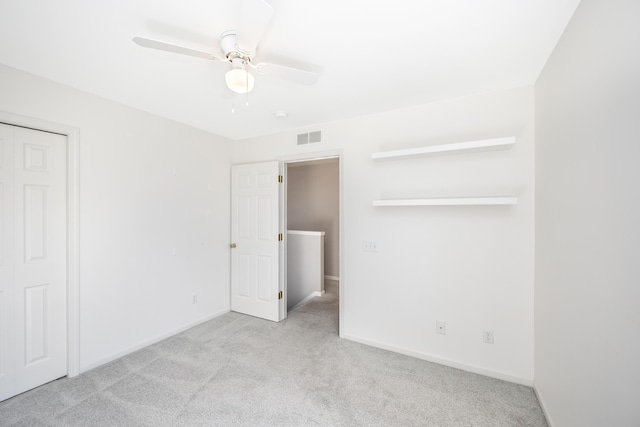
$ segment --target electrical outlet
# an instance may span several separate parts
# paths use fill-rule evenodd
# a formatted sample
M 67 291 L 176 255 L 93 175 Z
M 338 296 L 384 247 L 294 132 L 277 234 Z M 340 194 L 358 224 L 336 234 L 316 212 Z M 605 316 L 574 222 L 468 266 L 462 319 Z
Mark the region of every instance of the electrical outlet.
M 436 321 L 436 333 L 439 334 L 446 335 L 446 322 L 442 321 Z
M 491 329 L 483 329 L 483 342 L 486 343 L 493 344 L 494 342 L 494 331 Z
M 374 241 L 363 241 L 363 251 L 370 252 L 377 252 L 377 243 Z
M 192 297 L 192 304 L 196 304 L 198 301 L 198 296 L 197 294 L 193 294 Z

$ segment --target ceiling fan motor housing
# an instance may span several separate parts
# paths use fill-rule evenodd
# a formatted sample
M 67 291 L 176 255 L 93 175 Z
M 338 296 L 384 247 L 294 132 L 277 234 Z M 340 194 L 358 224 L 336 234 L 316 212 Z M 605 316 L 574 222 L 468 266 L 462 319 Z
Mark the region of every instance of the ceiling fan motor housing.
M 236 34 L 237 34 L 235 30 L 229 30 L 222 33 L 220 37 L 220 47 L 224 54 L 229 60 L 233 60 L 235 58 L 242 58 L 245 62 L 250 62 L 252 53 L 244 50 L 236 44 Z
M 234 30 L 224 31 L 220 36 L 220 46 L 225 56 L 230 57 L 228 56 L 236 50 L 235 45 L 236 35 L 236 31 Z

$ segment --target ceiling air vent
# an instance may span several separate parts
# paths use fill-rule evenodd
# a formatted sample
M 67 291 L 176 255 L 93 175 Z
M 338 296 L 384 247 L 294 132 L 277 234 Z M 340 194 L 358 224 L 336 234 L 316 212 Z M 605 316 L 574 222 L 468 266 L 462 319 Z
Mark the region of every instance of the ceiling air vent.
M 313 143 L 317 143 L 321 142 L 321 131 L 313 131 L 313 132 L 298 134 L 297 137 L 297 146 L 304 145 Z
M 315 131 L 309 133 L 309 143 L 317 143 L 321 142 L 321 131 Z

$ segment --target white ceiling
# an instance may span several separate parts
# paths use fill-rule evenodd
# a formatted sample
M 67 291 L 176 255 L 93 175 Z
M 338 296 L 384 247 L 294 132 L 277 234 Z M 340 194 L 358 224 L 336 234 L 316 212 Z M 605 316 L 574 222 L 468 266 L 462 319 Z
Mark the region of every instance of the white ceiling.
M 131 40 L 135 36 L 152 38 L 219 54 L 218 35 L 236 26 L 239 0 L 0 0 L 0 63 L 236 140 L 300 128 L 309 128 L 321 123 L 445 99 L 533 84 L 580 0 L 267 0 L 276 12 L 259 46 L 257 59 L 294 65 L 307 64 L 322 71 L 316 86 L 303 86 L 259 74 L 247 108 L 242 97 L 235 97 L 236 113 L 231 113 L 232 96 L 223 82 L 227 64 L 137 47 Z M 282 110 L 290 114 L 287 120 L 276 119 L 272 113 Z

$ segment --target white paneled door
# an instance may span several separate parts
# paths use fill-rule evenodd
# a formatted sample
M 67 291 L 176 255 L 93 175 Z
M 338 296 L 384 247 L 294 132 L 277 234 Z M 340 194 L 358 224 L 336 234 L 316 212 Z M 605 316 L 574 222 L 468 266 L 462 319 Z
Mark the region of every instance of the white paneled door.
M 280 249 L 279 232 L 279 215 L 280 185 L 278 181 L 279 166 L 277 161 L 232 166 L 231 258 L 231 310 L 274 321 L 280 321 L 279 286 L 279 253 Z
M 66 141 L 65 136 L 0 124 L 0 401 L 67 374 L 67 327 L 66 316 L 67 274 Z

